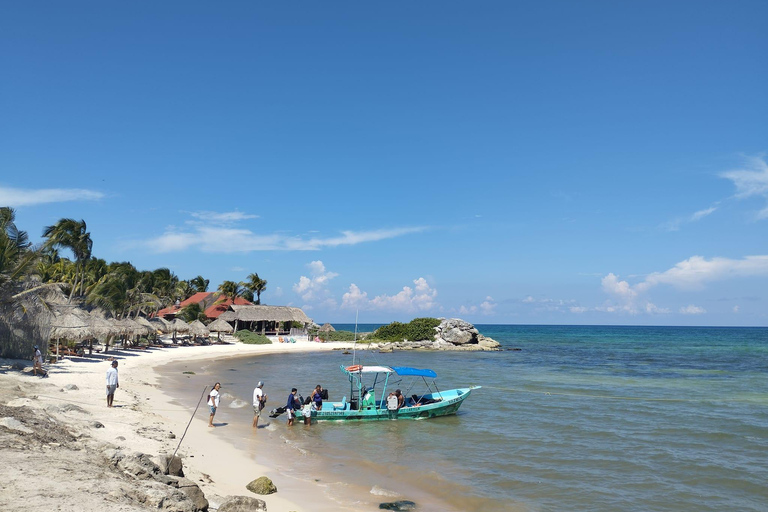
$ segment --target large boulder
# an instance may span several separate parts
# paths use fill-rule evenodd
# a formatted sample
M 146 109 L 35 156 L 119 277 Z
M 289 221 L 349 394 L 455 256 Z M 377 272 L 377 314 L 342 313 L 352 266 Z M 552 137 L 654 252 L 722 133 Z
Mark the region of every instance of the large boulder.
M 242 496 L 228 496 L 225 500 L 218 508 L 218 512 L 250 512 L 265 511 L 267 510 L 266 503 L 262 500 L 250 497 Z
M 277 492 L 277 489 L 273 482 L 266 476 L 262 476 L 251 482 L 245 487 L 250 491 L 256 494 L 262 495 L 266 495 L 271 494 Z
M 163 470 L 164 474 L 169 475 L 184 477 L 181 457 L 177 455 L 172 456 L 166 455 L 162 455 L 160 458 L 160 466 Z
M 207 511 L 209 507 L 209 503 L 200 487 L 194 482 L 181 476 L 178 480 L 178 488 L 192 504 L 196 511 Z
M 473 325 L 465 321 L 458 319 L 443 319 L 440 324 L 436 329 L 436 340 L 441 340 L 456 345 L 477 344 L 479 332 Z

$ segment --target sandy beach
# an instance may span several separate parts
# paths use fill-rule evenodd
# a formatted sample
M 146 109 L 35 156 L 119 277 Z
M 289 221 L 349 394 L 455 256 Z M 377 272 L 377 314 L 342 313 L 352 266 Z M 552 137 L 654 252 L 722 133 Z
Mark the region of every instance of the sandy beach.
M 141 493 L 145 480 L 128 477 L 124 468 L 114 466 L 115 453 L 146 453 L 156 462 L 176 449 L 190 419 L 191 409 L 177 404 L 163 392 L 162 380 L 155 368 L 170 362 L 214 359 L 286 352 L 326 351 L 346 346 L 341 343 L 300 342 L 293 344 L 251 345 L 240 344 L 164 348 L 141 350 L 117 350 L 88 357 L 68 359 L 48 366 L 49 378 L 33 377 L 30 362 L 3 360 L 0 369 L 0 443 L 5 463 L 0 467 L 0 505 L 5 510 L 26 510 L 31 505 L 60 510 L 139 510 L 158 507 Z M 339 510 L 338 504 L 307 488 L 307 482 L 294 480 L 256 463 L 245 453 L 238 451 L 207 427 L 207 414 L 197 412 L 177 453 L 182 457 L 185 477 L 198 485 L 214 509 L 228 496 L 249 496 L 264 500 L 270 512 Z M 106 408 L 105 378 L 110 356 L 118 360 L 120 385 L 112 408 Z M 273 480 L 279 492 L 266 496 L 257 496 L 246 489 L 247 484 L 262 475 Z

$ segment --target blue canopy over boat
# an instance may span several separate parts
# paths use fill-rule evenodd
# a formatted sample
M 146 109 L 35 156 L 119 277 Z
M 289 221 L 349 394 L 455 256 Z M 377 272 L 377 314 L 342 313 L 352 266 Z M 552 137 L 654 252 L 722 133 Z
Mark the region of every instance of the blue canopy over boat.
M 409 367 L 397 367 L 393 366 L 392 368 L 398 375 L 405 376 L 417 376 L 433 378 L 437 378 L 437 373 L 430 369 L 420 369 Z

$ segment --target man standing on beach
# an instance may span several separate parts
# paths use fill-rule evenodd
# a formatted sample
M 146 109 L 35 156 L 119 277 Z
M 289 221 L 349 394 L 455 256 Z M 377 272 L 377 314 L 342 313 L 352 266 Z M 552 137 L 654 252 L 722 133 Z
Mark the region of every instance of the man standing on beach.
M 253 397 L 253 409 L 254 411 L 253 428 L 257 428 L 260 415 L 261 411 L 265 408 L 265 405 L 267 401 L 267 395 L 263 393 L 263 387 L 264 383 L 260 380 L 254 390 Z
M 118 360 L 113 360 L 111 364 L 111 368 L 107 371 L 106 375 L 107 397 L 107 406 L 111 408 L 113 405 L 114 394 L 117 388 L 119 388 L 118 377 L 118 369 L 117 371 L 118 364 Z
M 288 420 L 287 425 L 292 426 L 294 422 L 295 417 L 296 403 L 296 398 L 297 388 L 292 388 L 291 392 L 288 398 L 286 405 L 286 411 L 288 414 Z
M 213 420 L 220 402 L 220 395 L 219 391 L 221 386 L 217 381 L 213 387 L 208 396 L 208 404 L 210 411 L 209 423 L 208 427 L 214 427 Z

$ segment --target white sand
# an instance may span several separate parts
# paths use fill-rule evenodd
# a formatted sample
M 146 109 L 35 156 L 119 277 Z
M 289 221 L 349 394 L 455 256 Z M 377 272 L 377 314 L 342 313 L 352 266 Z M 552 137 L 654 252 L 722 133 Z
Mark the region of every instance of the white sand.
M 294 344 L 248 345 L 240 344 L 182 347 L 144 350 L 121 350 L 93 357 L 68 359 L 48 367 L 51 376 L 47 379 L 33 378 L 30 373 L 7 372 L 0 380 L 0 384 L 7 390 L 15 387 L 16 380 L 23 391 L 34 390 L 38 395 L 31 400 L 27 398 L 16 399 L 16 405 L 22 400 L 32 407 L 58 406 L 71 403 L 83 408 L 88 414 L 87 421 L 100 421 L 105 428 L 90 429 L 88 434 L 97 440 L 152 455 L 173 453 L 190 419 L 192 410 L 173 403 L 171 398 L 163 393 L 161 378 L 154 368 L 168 362 L 291 352 L 325 351 L 350 345 L 342 343 L 299 342 Z M 337 502 L 332 502 L 316 489 L 307 488 L 308 484 L 280 474 L 267 467 L 257 465 L 248 455 L 213 434 L 214 429 L 207 427 L 207 415 L 197 412 L 178 452 L 183 458 L 185 475 L 199 485 L 214 507 L 226 496 L 237 495 L 256 497 L 265 501 L 270 512 L 307 511 L 320 512 L 342 510 Z M 106 408 L 105 387 L 105 374 L 110 365 L 108 356 L 114 356 L 119 362 L 120 387 L 117 391 L 113 409 Z M 246 484 L 260 476 L 269 476 L 278 488 L 277 494 L 256 496 L 245 488 Z M 23 495 L 27 484 L 17 475 L 3 492 L 19 487 L 18 491 Z M 62 486 L 67 486 L 66 475 L 47 475 Z M 39 459 L 43 467 L 29 474 L 45 475 L 44 457 Z M 83 413 L 75 413 L 73 421 L 85 422 Z M 74 384 L 80 389 L 61 391 L 67 384 Z M 0 479 L 9 474 L 8 468 L 0 468 Z M 66 423 L 68 415 L 64 414 L 58 418 Z M 39 487 L 39 480 L 29 485 Z M 170 438 L 170 431 L 176 435 L 175 439 Z M 6 392 L 4 398 L 14 398 Z

